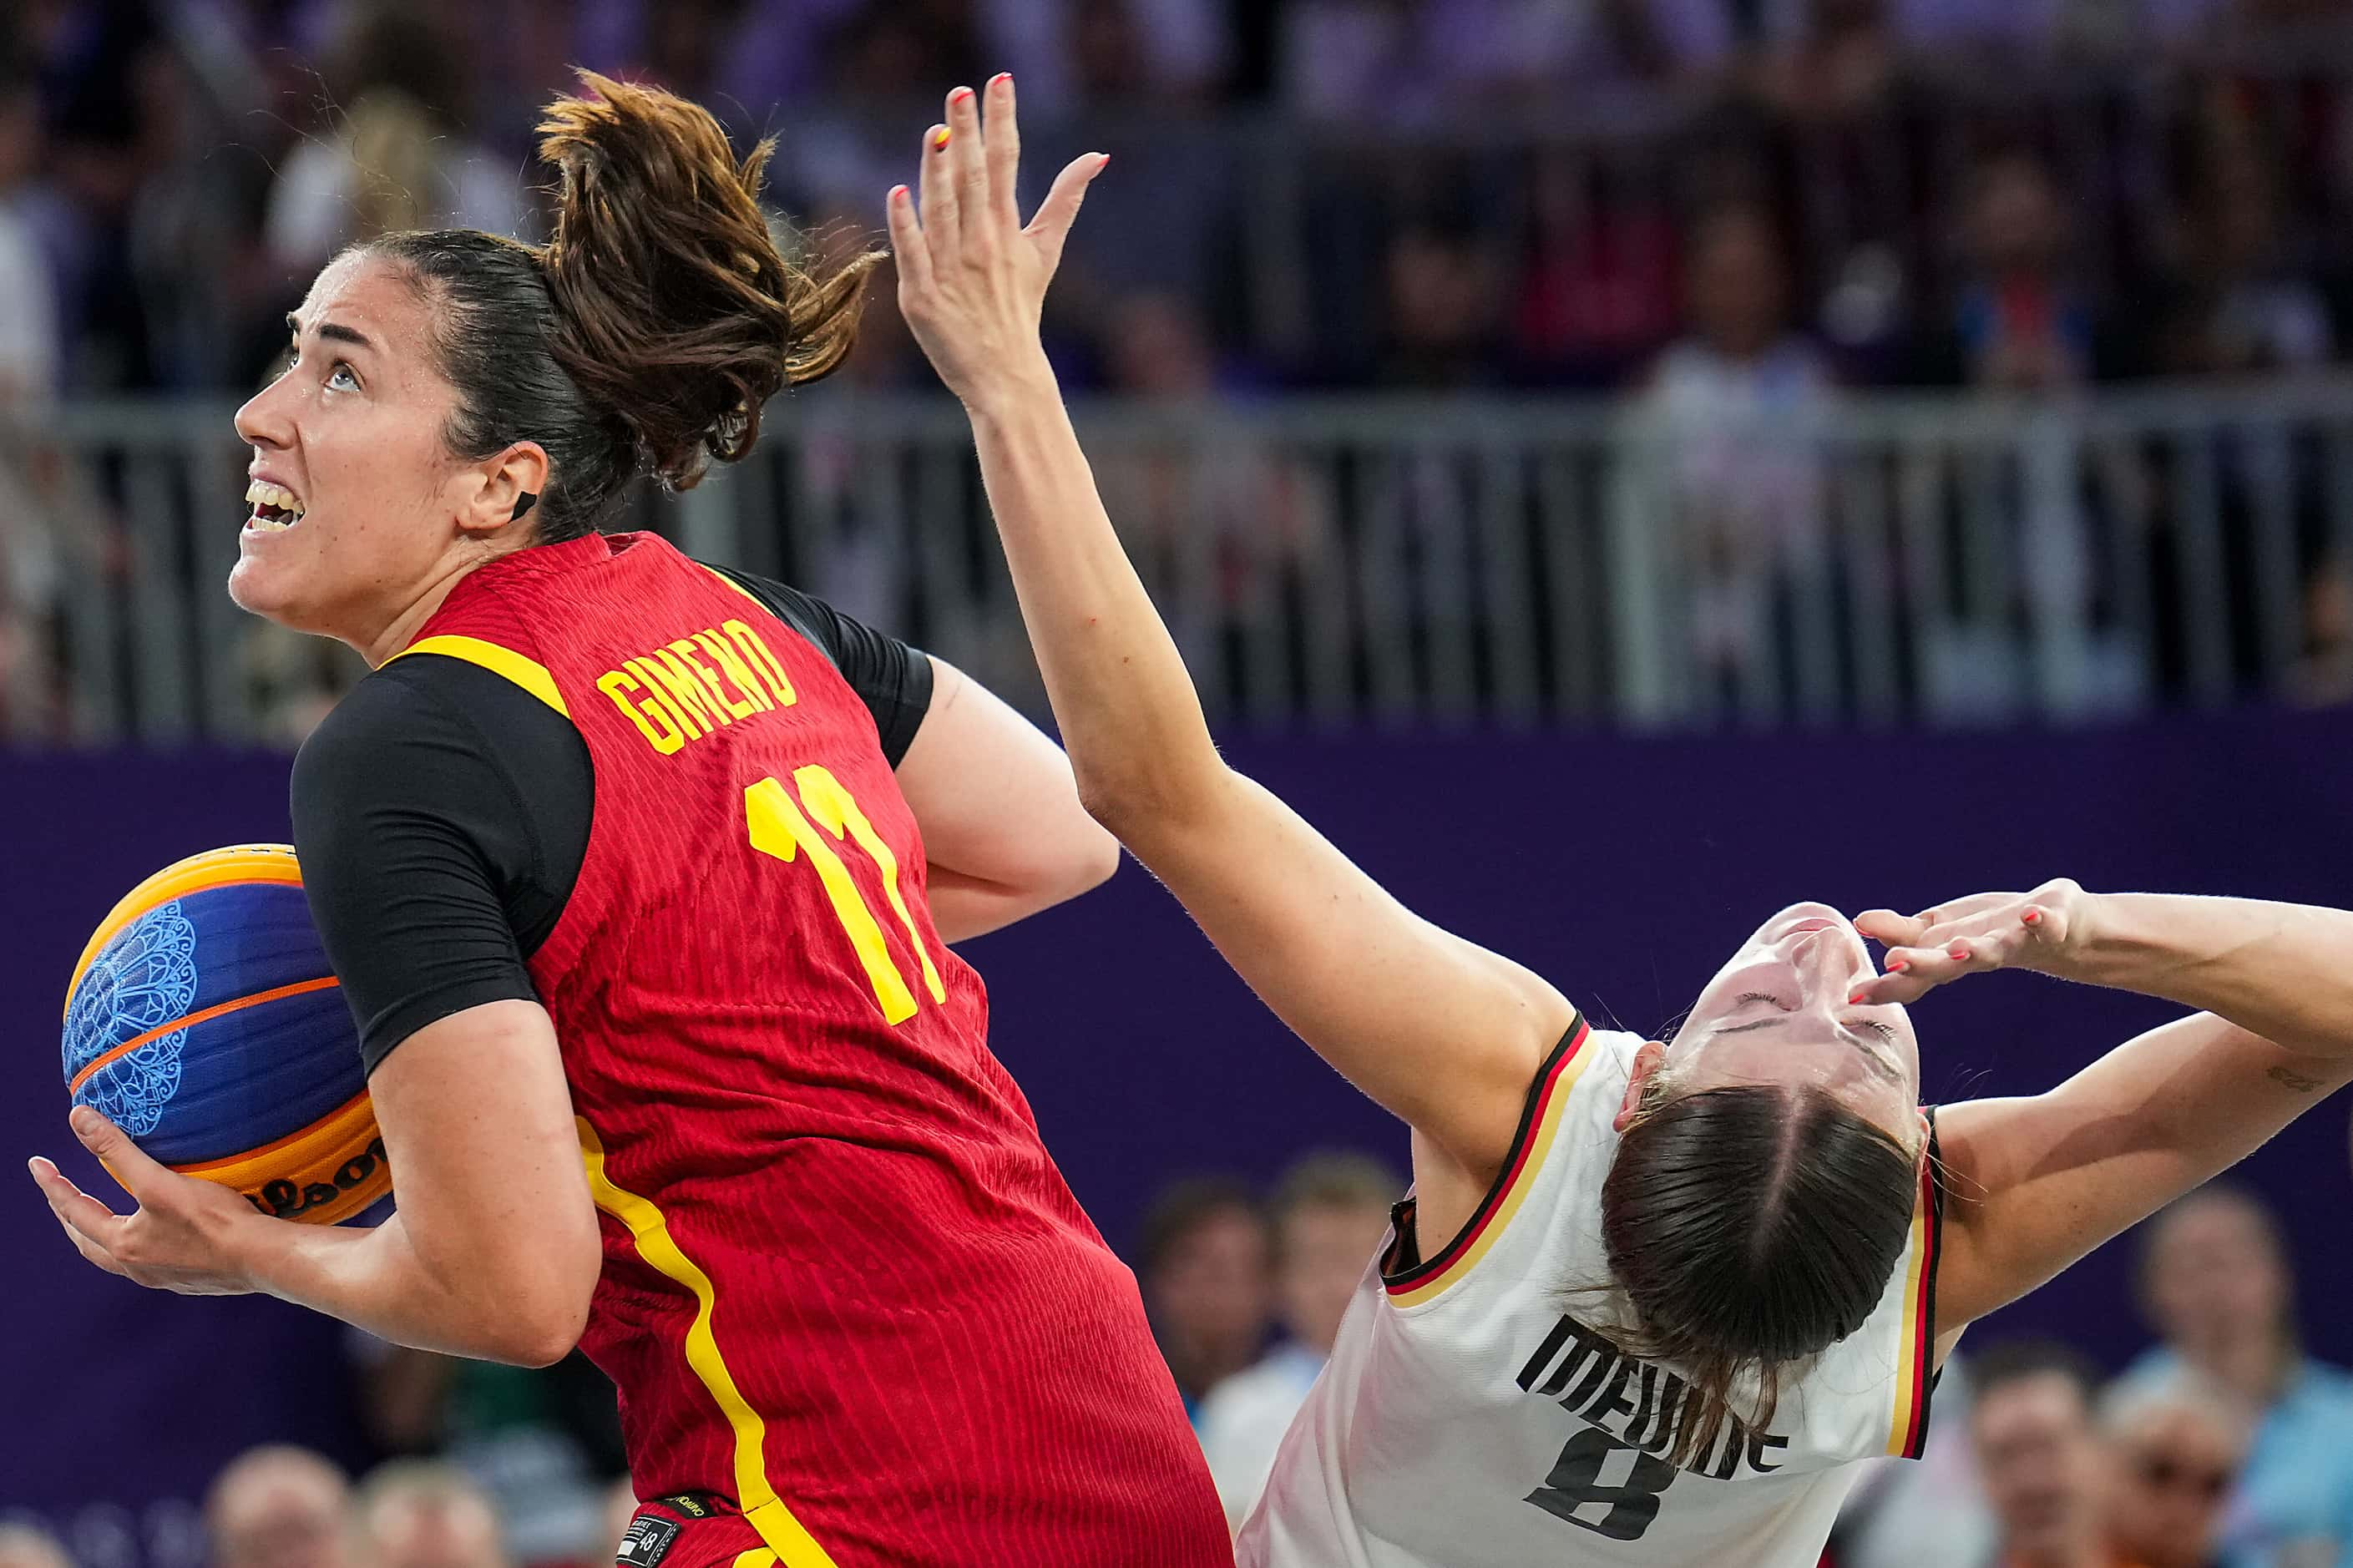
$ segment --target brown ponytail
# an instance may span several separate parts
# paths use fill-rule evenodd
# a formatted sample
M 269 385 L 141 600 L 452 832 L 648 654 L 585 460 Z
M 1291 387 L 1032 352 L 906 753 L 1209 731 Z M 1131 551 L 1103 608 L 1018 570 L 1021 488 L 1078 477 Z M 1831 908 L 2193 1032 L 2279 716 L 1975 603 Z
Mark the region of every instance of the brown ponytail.
M 560 320 L 551 349 L 594 404 L 610 409 L 632 430 L 653 471 L 678 489 L 694 484 L 711 458 L 739 460 L 755 443 L 763 404 L 786 384 L 817 380 L 839 366 L 855 340 L 864 285 L 881 254 L 871 251 L 821 279 L 780 255 L 757 199 L 773 141 L 764 141 L 738 163 L 718 122 L 702 107 L 659 89 L 628 85 L 583 70 L 579 79 L 595 95 L 555 99 L 539 125 L 541 158 L 561 169 L 554 232 L 541 258 Z
M 431 348 L 459 398 L 443 434 L 446 446 L 463 459 L 486 458 L 522 440 L 539 443 L 549 454 L 551 475 L 533 515 L 539 542 L 577 537 L 597 528 L 631 479 L 650 472 L 676 489 L 695 485 L 712 458 L 734 462 L 753 449 L 764 403 L 784 386 L 825 376 L 849 353 L 875 251 L 821 277 L 781 254 L 757 200 L 768 142 L 738 163 L 713 117 L 682 98 L 581 72 L 591 96 L 557 98 L 542 121 L 542 155 L 561 170 L 554 235 L 543 250 L 470 229 L 392 234 L 354 247 L 401 265 L 435 306 Z

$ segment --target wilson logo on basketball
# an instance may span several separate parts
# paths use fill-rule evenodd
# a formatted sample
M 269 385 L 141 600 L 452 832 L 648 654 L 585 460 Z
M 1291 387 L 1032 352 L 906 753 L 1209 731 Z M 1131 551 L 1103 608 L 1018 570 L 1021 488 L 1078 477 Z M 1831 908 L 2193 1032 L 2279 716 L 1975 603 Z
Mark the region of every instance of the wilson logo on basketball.
M 280 1218 L 291 1218 L 337 1202 L 366 1187 L 388 1162 L 384 1143 L 379 1136 L 372 1140 L 364 1151 L 335 1168 L 331 1180 L 298 1182 L 282 1178 L 268 1181 L 258 1190 L 242 1194 L 261 1213 Z

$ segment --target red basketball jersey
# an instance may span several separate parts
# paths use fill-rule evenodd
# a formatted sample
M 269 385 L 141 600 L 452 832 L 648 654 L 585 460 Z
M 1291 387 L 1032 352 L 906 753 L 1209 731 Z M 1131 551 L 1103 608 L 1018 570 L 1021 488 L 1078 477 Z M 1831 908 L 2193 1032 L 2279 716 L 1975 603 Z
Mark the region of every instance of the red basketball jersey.
M 987 1047 L 985 987 L 931 925 L 922 841 L 863 704 L 820 652 L 727 580 L 643 534 L 590 538 L 522 551 L 467 575 L 406 651 L 448 653 L 497 669 L 567 714 L 594 763 L 596 805 L 586 858 L 565 911 L 529 965 L 560 1040 L 601 1224 L 606 1260 L 582 1347 L 616 1381 L 638 1495 L 712 1494 L 738 1508 L 785 1566 L 1229 1564 L 1230 1550 L 1217 1500 L 1128 1271 L 1101 1239 L 1047 1154 L 1024 1097 Z

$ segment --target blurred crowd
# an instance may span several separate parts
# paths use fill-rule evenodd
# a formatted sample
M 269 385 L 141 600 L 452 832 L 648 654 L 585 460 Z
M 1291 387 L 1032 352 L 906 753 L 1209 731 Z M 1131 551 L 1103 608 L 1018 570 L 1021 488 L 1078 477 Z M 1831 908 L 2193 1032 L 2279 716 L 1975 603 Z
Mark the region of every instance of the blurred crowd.
M 1114 153 L 1050 300 L 1049 343 L 1071 389 L 1170 401 L 1351 388 L 1614 392 L 1640 401 L 1683 447 L 1674 481 L 1703 518 L 1699 659 L 1732 670 L 1761 638 L 1775 574 L 1820 546 L 1819 468 L 1775 458 L 1770 432 L 1853 387 L 1934 386 L 2050 394 L 2144 378 L 2296 376 L 2345 362 L 2353 339 L 2353 0 L 18 0 L 0 20 L 0 733 L 73 731 L 56 669 L 61 560 L 120 569 L 120 477 L 79 467 L 11 412 L 122 393 L 228 397 L 267 372 L 308 279 L 339 245 L 391 228 L 459 224 L 534 237 L 545 223 L 532 121 L 575 64 L 662 83 L 708 104 L 743 142 L 775 135 L 772 195 L 818 255 L 876 243 L 881 193 L 905 174 L 943 89 L 1008 68 L 1020 82 L 1034 175 L 1084 147 Z M 2353 694 L 2353 574 L 2334 547 L 2296 540 L 2311 694 Z M 266 739 L 297 740 L 352 667 L 261 631 L 240 677 L 270 713 Z M 889 304 L 886 280 L 847 376 L 863 386 L 919 392 L 935 384 Z
M 1999 1319 L 1977 1328 L 1941 1372 L 1924 1458 L 1871 1462 L 1848 1500 L 1820 1568 L 2336 1568 L 2353 1560 L 2353 1373 L 2313 1360 L 2300 1345 L 2289 1247 L 2271 1213 L 2248 1191 L 2217 1184 L 2182 1199 L 2139 1231 L 2138 1310 L 2156 1344 L 2111 1378 L 2074 1348 L 2002 1337 Z M 609 1562 L 638 1503 L 621 1461 L 610 1385 L 576 1359 L 534 1373 L 369 1344 L 355 1359 L 382 1462 L 355 1484 L 328 1458 L 295 1447 L 266 1447 L 229 1459 L 209 1489 L 202 1521 L 210 1568 L 519 1568 Z M 1173 1183 L 1152 1205 L 1130 1250 L 1148 1310 L 1230 1521 L 1238 1530 L 1264 1487 L 1281 1438 L 1321 1369 L 1402 1188 L 1396 1173 L 1363 1154 L 1321 1152 L 1302 1158 L 1262 1196 L 1237 1179 L 1207 1174 Z M 0 1568 L 74 1568 L 61 1545 L 37 1530 L 0 1521 Z
M 824 243 L 866 244 L 944 88 L 1014 70 L 1040 164 L 1067 143 L 1113 150 L 1124 172 L 1094 195 L 1058 301 L 1059 348 L 1079 382 L 1149 394 L 1266 385 L 1627 385 L 1736 362 L 1768 380 L 2051 386 L 2097 379 L 2316 365 L 2347 342 L 2348 211 L 2353 205 L 2353 4 L 2346 0 L 26 0 L 0 28 L 0 374 L 21 389 L 216 391 L 248 385 L 280 345 L 280 315 L 337 245 L 381 229 L 455 223 L 531 237 L 543 222 L 531 125 L 574 64 L 660 82 L 708 104 L 742 138 L 777 136 L 776 198 Z M 928 381 L 887 328 L 861 379 Z

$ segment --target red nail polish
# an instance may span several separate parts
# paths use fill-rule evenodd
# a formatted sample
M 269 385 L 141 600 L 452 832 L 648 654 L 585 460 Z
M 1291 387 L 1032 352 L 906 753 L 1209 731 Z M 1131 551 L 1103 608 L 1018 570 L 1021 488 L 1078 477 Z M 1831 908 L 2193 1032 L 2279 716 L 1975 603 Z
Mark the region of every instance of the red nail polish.
M 2038 909 L 2030 909 L 2024 912 L 2022 919 L 2024 923 L 2031 926 L 2040 924 L 2043 919 L 2042 912 Z
M 993 79 L 989 85 L 993 87 L 1000 83 L 1010 84 L 1013 79 L 1010 72 L 1002 72 Z
M 1850 995 L 1849 1001 L 1851 1005 L 1862 1005 L 1865 998 L 1865 992 L 1858 990 Z
M 967 87 L 960 87 L 950 95 L 950 103 L 959 103 L 974 96 L 973 90 Z
M 1957 960 L 1967 960 L 1970 955 L 1970 950 L 1967 942 L 1957 941 L 1946 949 L 1947 955 Z
M 1900 973 L 1907 972 L 1910 966 L 1908 960 L 1897 959 L 1888 963 L 1886 966 L 1888 972 L 1892 973 Z
M 904 184 L 892 186 L 889 194 L 889 199 L 895 202 L 905 197 L 908 194 L 908 188 Z

